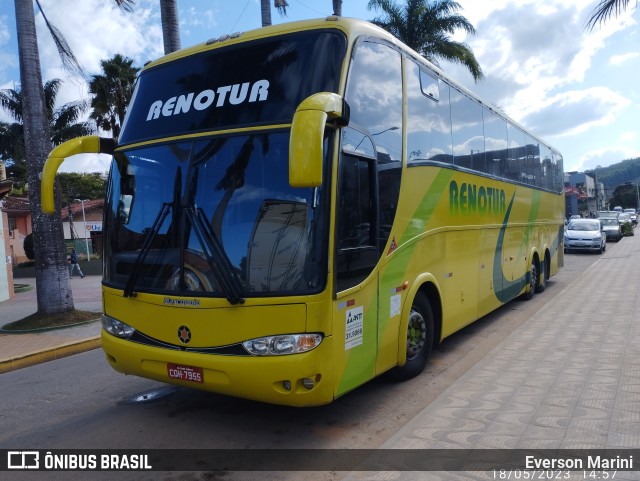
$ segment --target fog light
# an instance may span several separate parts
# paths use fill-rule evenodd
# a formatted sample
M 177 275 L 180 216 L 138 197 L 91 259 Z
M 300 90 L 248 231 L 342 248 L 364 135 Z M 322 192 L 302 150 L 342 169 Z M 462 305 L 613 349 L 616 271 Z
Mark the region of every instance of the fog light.
M 304 378 L 303 380 L 302 378 L 302 383 L 304 386 L 305 387 L 310 390 L 310 389 L 314 388 L 315 384 L 315 381 L 312 379 L 308 378 Z
M 286 380 L 281 384 L 283 384 L 283 388 L 288 391 L 292 390 L 291 389 L 291 382 L 287 380 Z

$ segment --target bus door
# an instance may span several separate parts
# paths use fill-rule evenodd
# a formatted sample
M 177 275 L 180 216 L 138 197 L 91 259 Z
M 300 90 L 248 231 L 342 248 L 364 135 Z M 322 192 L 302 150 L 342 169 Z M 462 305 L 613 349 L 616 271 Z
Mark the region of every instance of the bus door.
M 338 381 L 336 396 L 344 393 L 374 377 L 376 355 L 378 347 L 377 330 L 378 319 L 377 274 L 372 274 L 380 256 L 377 241 L 377 210 L 374 205 L 376 188 L 375 158 L 343 154 L 341 158 L 338 183 L 335 262 L 336 297 L 334 303 L 335 368 Z
M 376 267 L 392 241 L 391 236 L 400 189 L 403 140 L 403 82 L 401 53 L 392 46 L 369 38 L 362 38 L 358 42 L 352 55 L 345 97 L 350 107 L 350 123 L 341 132 L 341 154 L 338 173 L 335 260 L 336 301 L 334 323 L 337 374 L 341 380 L 337 388 L 339 394 L 351 389 L 376 375 L 376 363 L 382 349 L 381 342 L 389 343 L 397 353 L 397 330 L 392 340 L 381 337 L 388 326 L 389 309 L 381 306 L 382 298 L 388 303 L 389 295 L 378 295 L 379 272 Z

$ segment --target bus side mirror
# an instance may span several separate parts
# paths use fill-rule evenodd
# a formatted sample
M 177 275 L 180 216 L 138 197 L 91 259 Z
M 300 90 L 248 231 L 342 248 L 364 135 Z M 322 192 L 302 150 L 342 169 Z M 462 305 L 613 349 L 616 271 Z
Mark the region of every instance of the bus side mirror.
M 41 194 L 42 212 L 50 214 L 55 212 L 54 189 L 55 176 L 62 162 L 68 157 L 79 154 L 88 153 L 98 153 L 113 154 L 115 147 L 115 142 L 113 139 L 103 138 L 96 136 L 85 136 L 72 139 L 59 145 L 52 150 L 44 166 L 41 176 Z
M 323 150 L 324 131 L 328 120 L 335 121 L 338 126 L 347 126 L 349 121 L 349 108 L 347 103 L 336 93 L 321 92 L 310 96 L 300 103 L 293 117 L 289 147 L 289 182 L 292 187 L 317 187 L 322 184 Z

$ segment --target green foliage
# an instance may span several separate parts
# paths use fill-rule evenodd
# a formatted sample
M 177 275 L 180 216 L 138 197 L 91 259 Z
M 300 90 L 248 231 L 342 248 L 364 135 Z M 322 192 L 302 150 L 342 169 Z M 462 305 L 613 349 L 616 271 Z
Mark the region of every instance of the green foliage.
M 369 0 L 367 8 L 382 11 L 383 15 L 370 20 L 375 24 L 386 30 L 429 60 L 437 65 L 438 58 L 461 64 L 468 69 L 477 83 L 484 77 L 479 64 L 471 48 L 464 43 L 458 42 L 452 39 L 453 33 L 457 30 L 463 30 L 469 34 L 475 34 L 475 28 L 465 17 L 455 12 L 461 8 L 460 4 L 453 0 L 404 0 L 404 5 L 398 4 L 393 0 Z
M 27 175 L 23 118 L 23 93 L 21 87 L 14 89 L 0 90 L 0 108 L 13 119 L 13 123 L 0 122 L 0 158 L 6 161 L 7 175 L 14 181 L 14 185 L 20 190 L 27 182 Z M 57 96 L 62 84 L 61 79 L 53 79 L 46 82 L 43 87 L 44 92 L 45 106 L 49 123 L 52 144 L 57 145 L 75 137 L 92 134 L 94 130 L 90 123 L 79 120 L 87 109 L 87 103 L 82 101 L 70 102 L 58 108 L 55 107 Z
M 621 232 L 623 236 L 630 236 L 634 234 L 633 226 L 631 222 L 624 222 L 622 226 L 621 227 Z
M 23 242 L 23 247 L 26 255 L 28 259 L 33 260 L 35 259 L 34 244 L 33 238 L 33 234 L 28 234 L 25 238 Z
M 61 189 L 63 199 L 68 199 L 71 201 L 76 198 L 91 200 L 104 198 L 106 186 L 106 179 L 104 174 L 97 173 L 58 173 L 57 177 L 60 182 Z
M 111 132 L 114 139 L 118 137 L 125 116 L 126 110 L 132 96 L 136 75 L 139 69 L 133 66 L 133 60 L 117 53 L 110 59 L 100 61 L 103 74 L 93 75 L 89 83 L 89 90 L 93 97 L 91 101 L 92 111 L 90 117 L 94 119 L 99 128 Z
M 605 193 L 611 205 L 620 205 L 624 207 L 636 207 L 637 199 L 635 192 L 635 184 L 640 182 L 640 157 L 638 158 L 624 160 L 618 163 L 605 167 L 599 167 L 585 172 L 591 175 L 595 175 L 597 181 L 602 182 L 605 186 Z

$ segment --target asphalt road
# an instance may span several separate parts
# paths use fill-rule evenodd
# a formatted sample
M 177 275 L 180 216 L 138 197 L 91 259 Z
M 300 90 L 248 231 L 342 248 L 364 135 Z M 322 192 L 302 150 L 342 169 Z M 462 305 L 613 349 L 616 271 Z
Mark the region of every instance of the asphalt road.
M 564 287 L 588 268 L 600 256 L 591 254 L 567 254 L 565 258 L 565 268 L 548 283 L 546 290 L 531 301 L 514 301 L 449 338 L 435 350 L 427 369 L 415 379 L 402 383 L 383 376 L 340 398 L 331 405 L 303 409 L 274 406 L 161 384 L 154 381 L 124 376 L 110 369 L 100 349 L 0 375 L 1 404 L 0 409 L 0 449 L 162 448 L 376 448 L 430 403 L 437 396 L 552 298 L 561 294 Z M 266 477 L 260 473 L 79 473 L 59 472 L 54 479 L 155 480 L 254 480 L 338 480 L 343 473 L 271 473 Z M 51 473 L 12 473 L 3 473 L 3 479 L 51 479 Z M 616 245 L 610 243 L 606 249 L 615 249 Z

